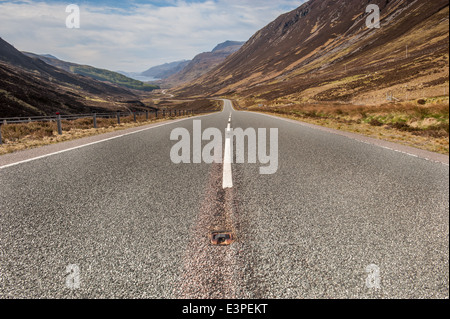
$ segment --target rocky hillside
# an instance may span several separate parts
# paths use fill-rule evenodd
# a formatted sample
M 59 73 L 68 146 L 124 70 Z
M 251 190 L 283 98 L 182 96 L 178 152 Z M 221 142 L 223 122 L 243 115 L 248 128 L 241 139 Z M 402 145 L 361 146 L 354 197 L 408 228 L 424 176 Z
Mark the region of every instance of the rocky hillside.
M 224 95 L 245 98 L 250 103 L 262 103 L 279 100 L 289 102 L 343 101 L 368 104 L 383 101 L 388 93 L 399 99 L 407 99 L 443 95 L 448 86 L 449 12 L 449 0 L 422 1 L 418 0 L 372 0 L 370 4 L 377 4 L 381 10 L 381 29 L 369 29 L 366 25 L 368 0 L 311 0 L 298 8 L 283 15 L 258 32 L 238 51 L 217 67 L 200 78 L 180 86 L 172 92 L 181 96 L 193 96 Z
M 44 115 L 53 114 L 57 111 L 67 114 L 95 112 L 103 112 L 113 110 L 127 110 L 131 108 L 145 109 L 145 105 L 139 101 L 139 96 L 125 89 L 79 75 L 73 74 L 47 64 L 39 59 L 33 59 L 21 53 L 8 43 L 0 38 L 0 117 Z
M 202 53 L 198 55 L 191 61 L 179 72 L 171 76 L 162 82 L 165 85 L 174 86 L 193 81 L 197 79 L 220 64 L 228 57 L 240 49 L 245 42 L 227 41 L 220 44 L 210 52 Z
M 29 57 L 41 60 L 48 64 L 59 68 L 71 73 L 85 76 L 97 80 L 111 83 L 125 88 L 139 90 L 148 92 L 159 88 L 159 86 L 147 84 L 137 80 L 135 80 L 122 74 L 108 70 L 96 68 L 88 65 L 84 65 L 63 61 L 51 55 L 39 55 L 27 52 L 21 52 Z

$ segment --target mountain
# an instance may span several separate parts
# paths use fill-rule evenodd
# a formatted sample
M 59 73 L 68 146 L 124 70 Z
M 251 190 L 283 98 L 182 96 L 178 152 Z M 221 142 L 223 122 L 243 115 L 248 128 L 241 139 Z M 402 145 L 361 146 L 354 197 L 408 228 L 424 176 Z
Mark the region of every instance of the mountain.
M 209 71 L 224 61 L 228 57 L 240 49 L 245 42 L 227 41 L 216 46 L 213 51 L 199 54 L 191 61 L 179 72 L 162 81 L 163 85 L 174 86 L 196 80 Z
M 42 60 L 45 63 L 64 70 L 68 72 L 71 72 L 71 66 L 75 64 L 67 62 L 61 60 L 53 56 L 48 54 L 42 55 L 40 55 L 28 52 L 20 52 L 23 54 L 31 58 L 36 59 Z
M 329 101 L 355 102 L 360 101 L 370 102 L 385 97 L 388 92 L 407 94 L 427 90 L 424 94 L 442 94 L 448 84 L 449 14 L 449 0 L 422 1 L 418 0 L 373 0 L 369 3 L 378 5 L 381 11 L 381 29 L 369 29 L 366 25 L 368 0 L 311 0 L 291 12 L 282 15 L 254 35 L 241 49 L 208 73 L 196 80 L 177 87 L 172 93 L 182 96 L 238 96 L 251 105 L 264 102 L 284 99 L 287 103 Z
M 144 91 L 151 91 L 159 88 L 158 86 L 146 84 L 140 81 L 131 78 L 119 73 L 86 65 L 81 65 L 73 63 L 60 60 L 55 57 L 51 55 L 39 55 L 27 52 L 21 52 L 29 57 L 36 59 L 39 59 L 50 65 L 60 68 L 68 72 L 81 75 L 95 79 L 101 81 L 109 82 L 126 88 L 139 90 Z
M 34 59 L 24 55 L 0 37 L 0 117 L 44 115 L 51 115 L 58 111 L 67 114 L 113 111 L 117 110 L 127 110 L 131 108 L 145 109 L 145 105 L 140 102 L 140 97 L 126 89 L 95 80 L 90 78 L 68 72 L 50 65 L 39 59 Z
M 58 59 L 58 58 L 52 55 L 48 54 L 44 54 L 43 56 L 42 54 L 42 57 L 54 59 Z
M 224 53 L 228 53 L 231 54 L 239 50 L 245 43 L 246 42 L 230 41 L 226 41 L 226 42 L 219 44 L 210 52 L 215 53 L 220 52 Z
M 191 61 L 189 60 L 181 60 L 183 61 L 178 61 L 157 66 L 151 68 L 146 71 L 142 72 L 141 75 L 144 76 L 157 79 L 165 79 L 171 76 L 172 75 L 177 73 L 186 67 Z

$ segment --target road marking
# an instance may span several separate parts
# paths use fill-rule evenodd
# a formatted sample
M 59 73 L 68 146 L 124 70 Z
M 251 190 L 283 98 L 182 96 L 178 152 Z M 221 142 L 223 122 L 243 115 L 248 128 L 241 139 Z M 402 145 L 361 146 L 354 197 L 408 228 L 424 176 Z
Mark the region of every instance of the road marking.
M 232 178 L 231 157 L 231 139 L 228 137 L 226 138 L 225 147 L 224 165 L 223 170 L 223 189 L 230 188 L 234 187 L 233 186 Z
M 445 166 L 450 166 L 449 164 L 444 162 L 440 160 L 436 160 L 423 155 L 419 155 L 400 150 L 386 146 L 377 144 L 372 142 L 365 141 L 356 136 L 352 137 L 344 134 L 348 133 L 361 136 L 361 138 L 370 138 L 370 137 L 360 134 L 353 133 L 345 131 L 336 131 L 323 126 L 316 125 L 284 118 L 263 113 L 246 111 L 239 111 L 242 112 L 247 113 L 252 115 L 257 114 L 288 122 L 292 124 L 295 124 L 316 130 L 320 130 L 330 134 L 334 134 L 340 136 L 345 137 L 352 140 L 369 145 L 373 147 L 379 147 L 387 150 L 392 151 L 403 154 L 408 156 L 435 163 L 442 164 Z
M 233 187 L 232 174 L 232 169 L 231 165 L 232 161 L 231 154 L 231 138 L 230 134 L 231 130 L 231 125 L 232 124 L 228 123 L 225 144 L 224 160 L 223 163 L 224 163 L 223 168 L 223 189 L 231 188 Z
M 108 141 L 135 134 L 139 133 L 167 125 L 174 124 L 179 122 L 188 120 L 192 120 L 196 118 L 214 115 L 215 113 L 204 115 L 192 118 L 181 119 L 169 122 L 136 131 L 119 135 L 94 142 L 89 143 L 55 152 L 36 157 L 5 165 L 0 166 L 0 170 L 2 169 L 11 167 L 41 159 L 56 155 L 75 150 L 101 143 Z

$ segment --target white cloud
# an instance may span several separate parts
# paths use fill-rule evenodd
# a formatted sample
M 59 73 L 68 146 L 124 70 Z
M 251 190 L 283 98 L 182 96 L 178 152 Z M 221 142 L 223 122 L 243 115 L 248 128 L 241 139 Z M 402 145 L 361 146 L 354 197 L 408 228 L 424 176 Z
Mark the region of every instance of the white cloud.
M 226 40 L 248 40 L 256 31 L 269 23 L 279 15 L 301 5 L 304 1 L 284 0 L 280 1 L 262 0 L 221 0 L 189 3 L 184 1 L 172 1 L 172 6 L 160 7 L 149 5 L 137 5 L 127 10 L 87 5 L 81 5 L 81 29 L 66 29 L 65 24 L 66 16 L 65 5 L 51 3 L 27 1 L 13 2 L 0 1 L 0 36 L 20 50 L 52 54 L 62 59 L 79 63 L 92 65 L 113 70 L 142 71 L 151 66 L 172 61 L 192 58 L 200 52 L 209 51 L 217 44 Z

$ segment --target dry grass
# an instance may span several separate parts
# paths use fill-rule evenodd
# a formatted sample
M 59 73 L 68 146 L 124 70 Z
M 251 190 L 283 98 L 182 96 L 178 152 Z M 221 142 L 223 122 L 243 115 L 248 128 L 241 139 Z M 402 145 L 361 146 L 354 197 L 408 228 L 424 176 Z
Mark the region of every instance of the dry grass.
M 0 145 L 0 155 L 14 152 L 26 149 L 38 147 L 95 135 L 131 128 L 178 118 L 189 117 L 191 116 L 186 116 L 159 118 L 151 118 L 147 121 L 145 115 L 137 117 L 136 124 L 132 116 L 121 118 L 121 124 L 117 125 L 117 119 L 97 119 L 97 129 L 93 129 L 93 119 L 88 118 L 71 121 L 62 121 L 63 132 L 62 136 L 57 134 L 57 126 L 56 122 L 39 122 L 16 124 L 0 125 L 4 145 Z
M 444 154 L 449 154 L 449 109 L 448 96 L 439 98 L 427 99 L 417 101 L 393 104 L 384 104 L 377 106 L 364 106 L 337 104 L 319 104 L 263 106 L 264 107 L 252 106 L 248 110 L 274 114 L 336 129 L 358 133 L 373 137 Z

